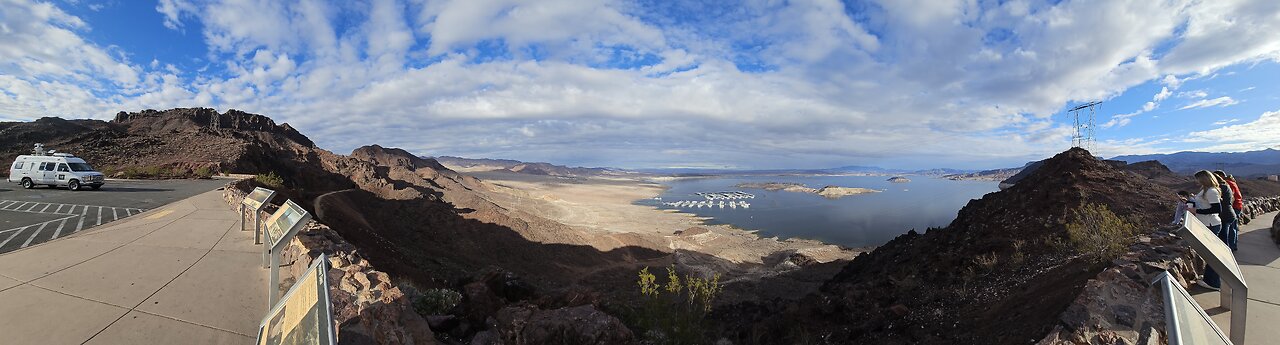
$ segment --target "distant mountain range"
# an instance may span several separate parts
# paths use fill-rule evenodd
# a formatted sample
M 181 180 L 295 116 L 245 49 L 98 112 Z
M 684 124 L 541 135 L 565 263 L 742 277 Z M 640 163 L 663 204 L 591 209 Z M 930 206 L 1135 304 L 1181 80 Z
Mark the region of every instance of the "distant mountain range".
M 975 171 L 944 168 L 924 169 L 920 170 L 892 169 L 870 166 L 846 166 L 822 169 L 758 169 L 754 170 L 699 168 L 658 168 L 629 170 L 617 168 L 601 168 L 570 167 L 542 162 L 526 162 L 508 159 L 479 159 L 450 156 L 440 156 L 438 157 L 422 157 L 435 159 L 452 170 L 463 172 L 479 172 L 500 171 L 524 174 L 569 177 L 611 176 L 645 174 L 682 176 L 741 175 L 808 175 L 841 174 L 894 175 L 917 175 L 941 177 L 951 175 L 974 173 Z
M 632 173 L 620 169 L 604 168 L 569 167 L 541 162 L 527 162 L 505 159 L 477 159 L 449 156 L 441 156 L 437 157 L 423 157 L 427 158 L 434 158 L 443 165 L 453 170 L 463 172 L 477 172 L 498 171 L 534 175 L 565 177 L 585 177 L 626 175 Z
M 1267 175 L 1280 174 L 1280 150 L 1272 149 L 1266 149 L 1257 151 L 1216 153 L 1206 152 L 1181 152 L 1170 154 L 1132 155 L 1118 156 L 1110 159 L 1133 163 L 1152 160 L 1159 161 L 1173 171 L 1180 174 L 1191 174 L 1200 170 L 1224 170 L 1236 176 L 1251 177 L 1258 177 Z

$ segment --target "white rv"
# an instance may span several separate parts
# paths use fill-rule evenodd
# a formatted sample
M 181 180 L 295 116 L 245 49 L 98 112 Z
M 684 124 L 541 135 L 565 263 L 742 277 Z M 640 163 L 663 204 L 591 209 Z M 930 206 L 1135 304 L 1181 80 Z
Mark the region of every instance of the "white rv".
M 8 181 L 21 184 L 25 188 L 29 189 L 39 185 L 47 185 L 51 187 L 66 187 L 73 191 L 86 187 L 96 190 L 104 184 L 104 175 L 94 169 L 84 160 L 65 153 L 42 152 L 42 147 L 37 145 L 36 150 L 37 154 L 18 156 L 10 168 Z

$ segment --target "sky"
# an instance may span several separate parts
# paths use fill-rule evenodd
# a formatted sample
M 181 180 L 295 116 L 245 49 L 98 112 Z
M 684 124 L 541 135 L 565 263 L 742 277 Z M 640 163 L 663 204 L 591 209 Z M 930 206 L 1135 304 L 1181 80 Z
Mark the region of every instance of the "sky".
M 863 166 L 979 169 L 1017 166 L 1070 148 L 1074 125 L 1070 108 L 1096 100 L 1094 154 L 1105 156 L 1186 151 L 1244 151 L 1280 146 L 1280 0 L 996 1 L 964 0 L 800 1 L 421 0 L 299 1 L 254 0 L 60 1 L 0 0 L 0 121 L 28 121 L 47 116 L 111 120 L 116 112 L 187 107 L 245 110 L 293 125 L 323 148 L 342 154 L 369 143 L 404 148 L 416 154 L 518 159 L 580 166 L 757 169 Z

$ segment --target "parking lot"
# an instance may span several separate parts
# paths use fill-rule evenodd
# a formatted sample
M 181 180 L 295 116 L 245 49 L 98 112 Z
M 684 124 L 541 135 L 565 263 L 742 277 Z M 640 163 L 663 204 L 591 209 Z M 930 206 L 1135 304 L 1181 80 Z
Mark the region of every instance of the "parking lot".
M 38 187 L 33 189 L 23 189 L 18 185 L 0 181 L 0 218 L 0 253 L 16 250 L 105 224 L 141 213 L 147 210 L 218 188 L 226 184 L 229 180 L 214 179 L 210 180 L 170 180 L 152 181 L 130 180 L 110 180 L 99 190 L 71 191 L 65 188 Z

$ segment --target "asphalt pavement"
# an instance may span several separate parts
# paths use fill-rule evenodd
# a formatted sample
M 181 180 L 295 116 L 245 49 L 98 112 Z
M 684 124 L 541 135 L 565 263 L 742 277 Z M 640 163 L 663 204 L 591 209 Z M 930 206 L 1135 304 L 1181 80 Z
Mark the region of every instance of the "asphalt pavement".
M 88 190 L 72 191 L 65 188 L 39 187 L 25 190 L 16 184 L 0 184 L 0 253 L 16 250 L 120 220 L 166 204 L 216 189 L 224 185 L 228 180 L 213 179 L 209 180 L 108 180 L 100 190 Z

